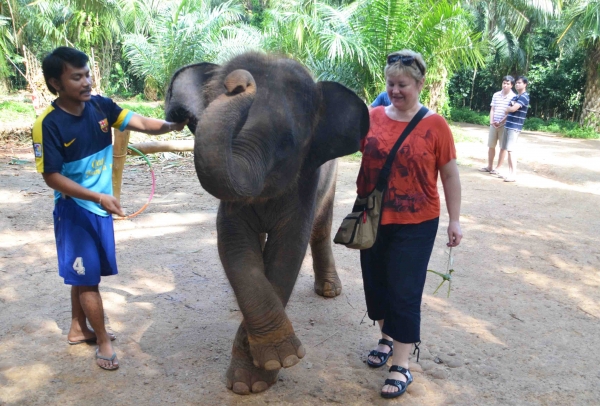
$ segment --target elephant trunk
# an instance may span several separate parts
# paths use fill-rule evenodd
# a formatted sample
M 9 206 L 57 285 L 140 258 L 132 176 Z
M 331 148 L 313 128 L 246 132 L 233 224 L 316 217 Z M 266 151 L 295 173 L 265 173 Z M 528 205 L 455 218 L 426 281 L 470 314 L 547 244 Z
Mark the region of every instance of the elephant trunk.
M 201 118 L 195 133 L 195 146 L 194 150 L 196 171 L 203 188 L 216 197 L 222 200 L 237 200 L 245 198 L 258 196 L 264 187 L 265 169 L 261 167 L 260 151 L 256 151 L 251 148 L 252 143 L 242 142 L 244 137 L 244 129 L 250 108 L 254 101 L 256 94 L 256 83 L 250 72 L 240 69 L 232 72 L 226 77 L 224 82 L 227 92 L 221 95 L 208 105 Z M 234 142 L 238 137 L 240 142 Z

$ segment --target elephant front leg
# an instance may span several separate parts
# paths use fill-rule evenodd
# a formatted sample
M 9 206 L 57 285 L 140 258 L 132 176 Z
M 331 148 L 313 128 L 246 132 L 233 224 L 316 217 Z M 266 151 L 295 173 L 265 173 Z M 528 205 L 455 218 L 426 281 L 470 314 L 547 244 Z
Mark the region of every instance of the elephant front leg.
M 239 328 L 233 344 L 231 360 L 230 365 L 226 374 L 227 382 L 227 387 L 237 394 L 244 395 L 252 393 L 256 393 L 263 392 L 275 383 L 280 369 L 272 370 L 259 369 L 254 365 L 247 334 L 243 322 Z
M 244 328 L 247 338 L 236 337 L 237 348 L 246 348 L 239 343 L 248 342 L 248 351 L 242 351 L 250 354 L 254 367 L 260 368 L 271 371 L 289 367 L 296 364 L 305 354 L 304 348 L 295 334 L 291 323 L 285 313 L 284 304 L 265 274 L 261 241 L 258 235 L 249 230 L 245 222 L 232 220 L 221 219 L 219 223 L 219 234 L 218 241 L 220 257 L 229 280 L 234 290 L 239 306 L 244 318 Z M 238 354 L 235 358 L 239 361 L 243 358 Z

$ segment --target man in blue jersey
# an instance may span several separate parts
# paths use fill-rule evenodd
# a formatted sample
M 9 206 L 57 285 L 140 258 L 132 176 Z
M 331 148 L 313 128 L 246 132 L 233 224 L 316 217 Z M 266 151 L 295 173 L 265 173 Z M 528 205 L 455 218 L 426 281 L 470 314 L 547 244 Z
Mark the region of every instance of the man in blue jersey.
M 102 369 L 115 370 L 120 366 L 111 343 L 115 336 L 107 332 L 105 327 L 103 306 L 98 287 L 102 276 L 117 274 L 112 214 L 125 215 L 118 201 L 112 194 L 112 134 L 110 127 L 133 130 L 150 134 L 159 134 L 182 130 L 186 123 L 174 123 L 140 116 L 130 111 L 122 109 L 110 99 L 91 95 L 91 81 L 87 55 L 73 48 L 59 47 L 44 59 L 42 67 L 46 83 L 50 91 L 59 96 L 35 122 L 32 135 L 37 171 L 41 173 L 47 185 L 55 190 L 54 225 L 60 276 L 64 278 L 64 283 L 71 286 L 72 321 L 67 338 L 69 344 L 97 343 L 96 362 Z
M 518 137 L 523 127 L 530 101 L 529 95 L 526 90 L 528 83 L 526 76 L 519 76 L 515 83 L 515 89 L 518 94 L 514 96 L 506 110 L 507 114 L 503 121 L 505 124 L 505 129 L 501 144 L 500 156 L 498 161 L 501 162 L 508 151 L 508 163 L 509 171 L 507 175 L 503 176 L 505 182 L 516 182 L 517 167 L 516 148 Z M 495 170 L 498 172 L 498 165 Z

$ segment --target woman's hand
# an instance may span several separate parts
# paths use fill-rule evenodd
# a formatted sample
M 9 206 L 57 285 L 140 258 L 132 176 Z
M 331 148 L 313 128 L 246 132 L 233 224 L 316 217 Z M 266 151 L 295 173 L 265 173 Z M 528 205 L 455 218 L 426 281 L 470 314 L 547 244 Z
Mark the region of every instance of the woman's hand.
M 459 245 L 462 238 L 462 233 L 460 223 L 461 188 L 458 168 L 455 159 L 452 159 L 440 169 L 440 174 L 446 199 L 446 203 L 450 220 L 448 228 L 448 233 L 449 241 L 447 244 L 448 247 L 455 247 Z
M 450 221 L 449 224 L 447 231 L 449 239 L 449 241 L 447 244 L 448 247 L 455 247 L 459 245 L 463 235 L 461 229 L 459 221 Z

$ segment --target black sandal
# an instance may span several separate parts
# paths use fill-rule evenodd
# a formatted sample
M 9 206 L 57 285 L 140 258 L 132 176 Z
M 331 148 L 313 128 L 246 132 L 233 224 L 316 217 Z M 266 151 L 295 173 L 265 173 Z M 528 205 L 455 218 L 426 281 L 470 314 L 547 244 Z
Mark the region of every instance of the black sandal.
M 379 358 L 381 362 L 376 364 L 367 358 L 367 363 L 369 367 L 374 368 L 378 368 L 386 364 L 389 357 L 393 355 L 393 342 L 385 339 L 380 339 L 377 344 L 387 345 L 391 350 L 387 353 L 380 352 L 376 350 L 372 350 L 367 356 L 375 356 Z
M 383 398 L 394 398 L 399 396 L 406 392 L 408 385 L 413 382 L 413 377 L 409 370 L 397 365 L 393 365 L 389 370 L 389 372 L 398 372 L 402 374 L 407 378 L 406 382 L 398 380 L 390 379 L 385 379 L 385 385 L 395 386 L 399 391 L 389 393 L 385 392 L 380 393 Z

